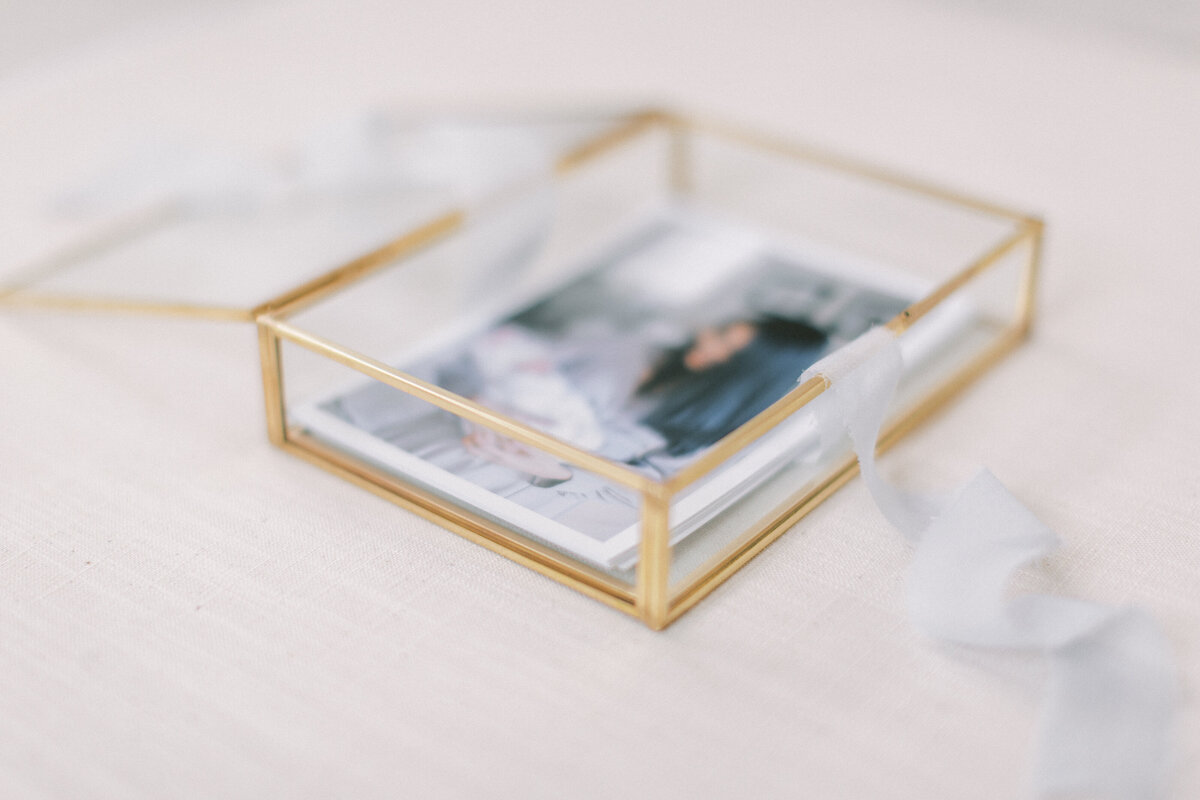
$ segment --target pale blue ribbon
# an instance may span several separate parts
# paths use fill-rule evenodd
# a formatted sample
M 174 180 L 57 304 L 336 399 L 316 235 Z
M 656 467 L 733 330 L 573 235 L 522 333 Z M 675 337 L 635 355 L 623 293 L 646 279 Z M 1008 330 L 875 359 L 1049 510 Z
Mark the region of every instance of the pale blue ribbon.
M 974 647 L 1042 651 L 1048 659 L 1049 673 L 1031 779 L 1035 797 L 1161 798 L 1167 789 L 1175 681 L 1168 643 L 1154 621 L 1142 611 L 1047 595 L 1008 596 L 1007 588 L 1014 571 L 1047 555 L 1058 546 L 1058 539 L 986 469 L 950 493 L 934 496 L 906 492 L 883 480 L 876 469 L 875 450 L 879 433 L 904 367 L 896 337 L 879 327 L 808 369 L 801 380 L 822 374 L 831 383 L 814 404 L 825 444 L 848 433 L 867 487 L 883 515 L 916 546 L 906 585 L 909 614 L 914 626 L 935 639 Z

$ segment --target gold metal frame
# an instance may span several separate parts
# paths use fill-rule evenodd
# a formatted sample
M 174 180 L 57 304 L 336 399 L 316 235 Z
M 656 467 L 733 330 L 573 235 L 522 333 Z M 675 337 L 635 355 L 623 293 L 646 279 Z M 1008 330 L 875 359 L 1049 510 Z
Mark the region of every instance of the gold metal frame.
M 325 296 L 450 235 L 468 219 L 470 210 L 453 211 L 406 237 L 257 310 L 269 436 L 275 444 L 467 538 L 639 619 L 655 630 L 662 629 L 683 614 L 858 472 L 853 458 L 837 466 L 822 482 L 790 499 L 736 539 L 673 591 L 670 585 L 669 507 L 673 495 L 713 470 L 823 392 L 827 385 L 823 377 L 809 380 L 707 450 L 704 455 L 667 481 L 658 482 L 624 465 L 590 453 L 507 416 L 288 323 L 288 317 Z M 635 581 L 631 586 L 492 521 L 323 444 L 298 427 L 288 427 L 284 400 L 281 343 L 285 341 L 330 359 L 476 423 L 642 494 L 642 532 Z M 648 130 L 665 129 L 671 134 L 670 179 L 674 188 L 683 190 L 690 184 L 688 131 L 701 130 L 761 149 L 873 180 L 1014 223 L 1012 232 L 887 324 L 900 334 L 947 298 L 1023 246 L 1028 248 L 1012 323 L 993 342 L 905 415 L 891 422 L 878 443 L 882 452 L 953 397 L 1024 338 L 1031 324 L 1043 226 L 1040 219 L 826 152 L 655 109 L 633 115 L 605 135 L 561 157 L 555 167 L 559 176 L 570 172 Z
M 660 483 L 621 464 L 580 449 L 512 418 L 290 324 L 290 316 L 380 270 L 401 266 L 407 257 L 458 232 L 475 212 L 525 190 L 514 184 L 472 208 L 449 209 L 370 253 L 251 307 L 225 307 L 53 294 L 36 291 L 37 281 L 95 251 L 110 247 L 171 220 L 176 207 L 162 205 L 93 240 L 28 269 L 20 278 L 0 286 L 0 305 L 149 314 L 257 324 L 268 435 L 273 444 L 492 550 L 661 630 L 674 621 L 856 474 L 858 464 L 849 457 L 821 481 L 792 497 L 726 546 L 677 587 L 670 587 L 669 512 L 671 497 L 721 465 L 823 392 L 827 385 L 822 377 L 807 381 L 717 443 L 673 478 Z M 281 345 L 284 341 L 308 350 L 641 494 L 642 532 L 635 579 L 631 585 L 335 449 L 287 423 Z M 601 135 L 561 155 L 554 164 L 555 176 L 565 176 L 650 130 L 669 133 L 669 179 L 673 190 L 685 194 L 692 184 L 690 135 L 697 130 L 758 150 L 866 179 L 1011 222 L 1013 230 L 887 324 L 900 334 L 953 293 L 980 277 L 1019 248 L 1026 248 L 1012 322 L 982 351 L 882 432 L 878 447 L 882 452 L 936 411 L 1025 338 L 1032 322 L 1044 224 L 1038 218 L 837 154 L 711 121 L 652 108 L 623 116 Z

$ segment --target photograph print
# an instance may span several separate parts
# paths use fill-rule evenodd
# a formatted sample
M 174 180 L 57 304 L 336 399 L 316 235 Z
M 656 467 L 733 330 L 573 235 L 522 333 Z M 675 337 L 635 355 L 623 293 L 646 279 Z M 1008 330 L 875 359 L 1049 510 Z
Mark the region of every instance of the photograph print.
M 829 268 L 798 250 L 775 247 L 766 238 L 729 224 L 678 211 L 647 220 L 572 271 L 575 277 L 504 313 L 475 321 L 417 357 L 393 361 L 396 367 L 588 451 L 658 479 L 666 479 L 791 390 L 804 370 L 822 356 L 901 311 L 915 296 L 910 287 Z M 297 409 L 294 416 L 317 436 L 423 486 L 603 567 L 627 562 L 636 550 L 640 499 L 638 494 L 376 381 L 364 380 Z M 722 469 L 694 485 L 672 510 L 677 535 L 697 526 L 779 466 L 781 451 L 795 455 L 815 440 L 811 430 L 792 430 L 788 441 L 766 437 L 739 457 L 736 469 Z

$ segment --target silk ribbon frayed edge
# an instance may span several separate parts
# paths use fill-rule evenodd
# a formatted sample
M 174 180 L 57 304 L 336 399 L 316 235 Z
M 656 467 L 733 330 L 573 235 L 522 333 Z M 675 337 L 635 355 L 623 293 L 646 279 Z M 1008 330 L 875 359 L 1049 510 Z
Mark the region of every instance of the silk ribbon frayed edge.
M 1036 797 L 1078 796 L 1138 799 L 1162 797 L 1167 788 L 1172 752 L 1170 737 L 1177 689 L 1168 642 L 1153 619 L 1141 610 L 1049 595 L 1008 596 L 1007 587 L 1016 571 L 1056 550 L 1060 540 L 985 468 L 953 490 L 937 494 L 910 493 L 882 479 L 874 457 L 879 434 L 903 372 L 903 357 L 894 333 L 877 327 L 806 369 L 801 382 L 820 375 L 828 385 L 813 403 L 824 450 L 848 435 L 869 492 L 883 516 L 916 547 L 905 584 L 909 619 L 920 632 L 946 643 L 982 648 L 1043 652 L 1048 660 L 1048 678 L 1040 715 L 1030 784 Z

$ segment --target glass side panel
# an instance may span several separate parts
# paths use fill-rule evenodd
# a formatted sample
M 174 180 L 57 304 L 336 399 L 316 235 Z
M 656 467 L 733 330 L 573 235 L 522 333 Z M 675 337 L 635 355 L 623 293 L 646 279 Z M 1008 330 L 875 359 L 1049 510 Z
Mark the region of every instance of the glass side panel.
M 633 558 L 640 540 L 641 494 L 573 464 L 537 446 L 495 433 L 487 427 L 285 340 L 280 347 L 288 439 L 319 457 L 379 486 L 455 525 L 543 563 L 551 564 L 617 594 L 631 592 L 634 580 Z
M 757 226 L 782 240 L 797 239 L 820 244 L 864 262 L 887 267 L 930 283 L 943 281 L 1016 230 L 1016 221 L 855 173 L 848 172 L 697 130 L 688 138 L 688 199 L 702 208 Z
M 665 175 L 667 137 L 661 132 L 649 132 L 552 180 L 544 179 L 521 185 L 470 213 L 458 228 L 375 273 L 289 316 L 289 324 L 375 358 L 392 359 L 452 331 L 515 313 L 593 270 L 623 257 L 622 250 L 639 246 L 639 237 L 650 236 L 655 214 L 672 204 Z
M 773 465 L 745 482 L 745 489 L 724 507 L 708 513 L 701 526 L 673 506 L 672 595 L 678 599 L 698 587 L 716 570 L 775 529 L 799 509 L 811 507 L 812 501 L 854 463 L 846 437 L 821 438 L 814 411 L 822 401 L 820 397 L 786 417 L 776 428 L 742 450 L 736 458 L 746 460 L 758 451 L 780 452 Z M 1030 244 L 1027 240 L 955 291 L 915 323 L 898 339 L 906 366 L 884 430 L 919 419 L 1018 339 L 1022 328 L 1021 314 L 1025 272 L 1030 256 Z M 719 482 L 726 465 L 705 480 Z

